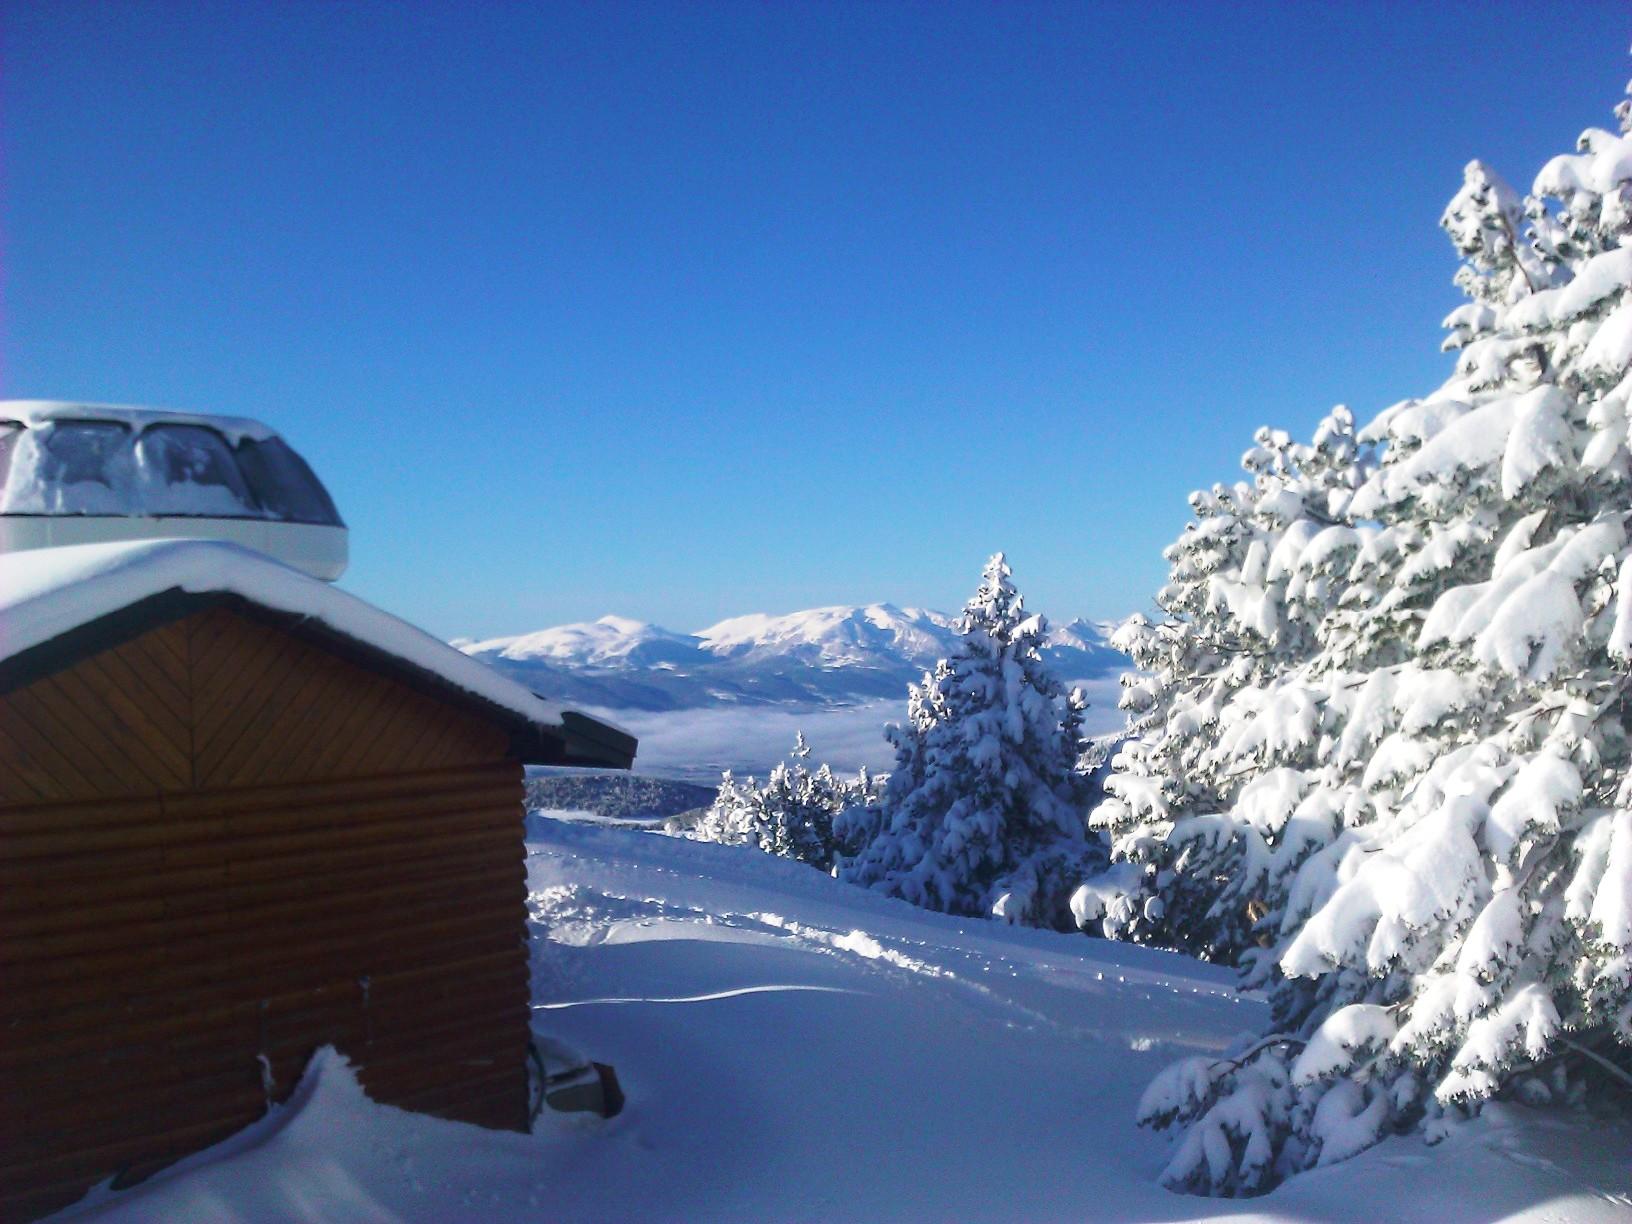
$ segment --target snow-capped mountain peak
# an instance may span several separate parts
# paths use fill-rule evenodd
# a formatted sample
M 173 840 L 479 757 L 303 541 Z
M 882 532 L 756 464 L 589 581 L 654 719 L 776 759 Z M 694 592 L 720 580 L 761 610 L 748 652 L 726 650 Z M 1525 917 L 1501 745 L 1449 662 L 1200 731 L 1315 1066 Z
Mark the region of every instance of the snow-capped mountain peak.
M 921 609 L 903 609 L 889 603 L 876 603 L 858 607 L 831 606 L 778 616 L 755 614 L 731 618 L 697 632 L 696 636 L 710 653 L 725 659 L 791 658 L 822 667 L 878 666 L 880 659 L 920 661 L 938 656 L 951 643 L 950 619 Z
M 618 616 L 481 641 L 458 639 L 453 643 L 551 698 L 609 708 L 664 709 L 734 703 L 770 704 L 837 703 L 904 695 L 906 685 L 956 647 L 955 618 L 943 613 L 882 602 L 858 606 L 830 606 L 781 615 L 753 614 L 730 618 L 692 634 L 676 633 L 650 623 Z M 1112 675 L 1127 666 L 1126 658 L 1109 648 L 1099 627 L 1078 619 L 1049 629 L 1044 652 L 1060 679 L 1072 681 Z
M 641 666 L 678 662 L 700 654 L 700 644 L 694 636 L 678 634 L 649 623 L 608 614 L 597 620 L 554 627 L 530 633 L 475 642 L 461 641 L 454 643 L 468 654 L 514 661 L 547 660 L 573 665 L 598 667 Z

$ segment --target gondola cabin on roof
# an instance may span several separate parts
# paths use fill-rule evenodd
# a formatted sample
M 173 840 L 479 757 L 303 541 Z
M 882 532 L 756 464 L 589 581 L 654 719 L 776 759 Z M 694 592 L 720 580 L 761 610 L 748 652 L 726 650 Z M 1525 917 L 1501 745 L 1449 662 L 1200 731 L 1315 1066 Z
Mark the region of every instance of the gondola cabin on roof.
M 344 572 L 348 559 L 348 531 L 326 489 L 299 454 L 270 427 L 250 419 L 101 404 L 0 400 L 0 552 L 85 543 L 162 538 L 206 538 L 239 543 L 316 577 L 334 581 Z
M 25 1219 L 70 1203 L 98 1183 L 126 1184 L 236 1131 L 290 1092 L 315 1049 L 336 1045 L 375 1100 L 495 1128 L 527 1128 L 529 1013 L 522 796 L 524 762 L 629 767 L 636 742 L 613 727 L 551 706 L 463 654 L 343 591 L 233 542 L 162 539 L 0 551 L 0 1218 Z

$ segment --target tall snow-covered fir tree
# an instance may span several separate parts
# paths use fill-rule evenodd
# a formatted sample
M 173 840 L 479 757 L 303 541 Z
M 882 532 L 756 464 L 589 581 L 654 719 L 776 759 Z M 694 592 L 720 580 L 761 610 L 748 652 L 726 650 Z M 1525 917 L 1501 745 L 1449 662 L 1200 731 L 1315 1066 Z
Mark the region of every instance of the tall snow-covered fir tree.
M 740 781 L 727 771 L 713 805 L 687 834 L 693 839 L 752 845 L 768 853 L 799 860 L 828 872 L 845 846 L 834 827 L 847 811 L 864 812 L 878 800 L 878 787 L 864 767 L 854 779 L 838 779 L 825 763 L 812 771 L 806 763 L 811 751 L 801 731 L 789 760 L 775 766 L 762 787 L 753 777 Z
M 957 651 L 911 688 L 907 723 L 888 729 L 897 757 L 866 839 L 854 858 L 841 864 L 839 876 L 933 909 L 1047 927 L 1070 927 L 1069 894 L 1084 872 L 1105 861 L 1103 843 L 1084 832 L 1085 776 L 1077 767 L 1083 752 L 1081 695 L 1065 692 L 1038 654 L 1047 626 L 1042 616 L 1028 616 L 1002 553 L 988 561 L 979 590 L 961 614 Z
M 1136 737 L 1121 751 L 1092 823 L 1113 834 L 1116 864 L 1073 897 L 1079 922 L 1238 961 L 1247 986 L 1269 991 L 1275 1029 L 1228 1058 L 1186 1060 L 1160 1075 L 1141 1104 L 1141 1122 L 1185 1129 L 1163 1179 L 1176 1189 L 1229 1194 L 1260 1192 L 1291 1172 L 1351 1156 L 1387 1133 L 1420 1126 L 1429 1137 L 1497 1093 L 1536 1103 L 1594 1090 L 1594 1079 L 1632 1081 L 1632 766 L 1627 688 L 1632 675 L 1632 464 L 1628 450 L 1632 374 L 1632 108 L 1621 104 L 1619 133 L 1593 129 L 1541 171 L 1526 199 L 1476 161 L 1441 220 L 1464 262 L 1456 281 L 1471 300 L 1446 319 L 1456 370 L 1438 392 L 1388 408 L 1362 431 L 1339 409 L 1306 448 L 1265 432 L 1245 459 L 1250 480 L 1196 497 L 1197 518 L 1168 552 L 1173 577 L 1158 599 L 1168 618 L 1130 626 L 1121 643 L 1145 673 L 1124 690 Z

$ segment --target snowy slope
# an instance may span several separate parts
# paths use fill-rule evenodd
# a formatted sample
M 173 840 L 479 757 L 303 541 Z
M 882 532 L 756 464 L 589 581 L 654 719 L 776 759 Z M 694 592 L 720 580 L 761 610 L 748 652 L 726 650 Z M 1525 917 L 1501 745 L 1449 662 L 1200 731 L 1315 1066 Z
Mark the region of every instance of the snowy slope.
M 837 883 L 809 869 L 741 848 L 684 842 L 631 831 L 535 820 L 531 862 L 536 1028 L 618 1068 L 630 1105 L 613 1121 L 547 1113 L 532 1136 L 483 1131 L 370 1104 L 338 1058 L 323 1059 L 289 1104 L 248 1132 L 130 1191 L 108 1195 L 69 1214 L 115 1220 L 676 1220 L 927 1219 L 1583 1221 L 1623 1220 L 1632 1206 L 1631 1126 L 1552 1111 L 1500 1107 L 1430 1150 L 1417 1139 L 1391 1141 L 1347 1163 L 1300 1176 L 1264 1199 L 1230 1201 L 1175 1197 L 1154 1184 L 1168 1141 L 1131 1126 L 1135 1102 L 1152 1072 L 1180 1055 L 1216 1053 L 1263 1021 L 1261 1004 L 1235 996 L 1223 971 L 1156 951 L 932 915 Z
M 904 698 L 906 684 L 949 653 L 955 636 L 952 617 L 934 611 L 881 604 L 827 607 L 779 616 L 757 614 L 732 618 L 688 635 L 620 616 L 480 641 L 458 639 L 454 645 L 554 699 L 612 709 L 654 711 L 738 704 L 844 704 L 883 698 Z M 1044 654 L 1058 675 L 1071 681 L 1103 679 L 1126 668 L 1126 658 L 1106 645 L 1107 628 L 1079 620 L 1051 628 Z

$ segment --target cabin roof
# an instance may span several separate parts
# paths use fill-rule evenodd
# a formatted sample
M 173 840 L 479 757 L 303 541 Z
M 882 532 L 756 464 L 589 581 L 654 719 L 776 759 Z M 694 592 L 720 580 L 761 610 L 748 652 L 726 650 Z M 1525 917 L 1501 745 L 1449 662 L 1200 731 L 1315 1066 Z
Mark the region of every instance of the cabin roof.
M 227 604 L 322 641 L 342 653 L 458 703 L 485 709 L 510 730 L 519 756 L 528 763 L 579 763 L 628 768 L 637 741 L 619 728 L 549 703 L 486 665 L 362 599 L 238 545 L 214 540 L 163 539 L 36 549 L 0 554 L 0 693 L 71 665 L 76 659 L 207 606 Z

